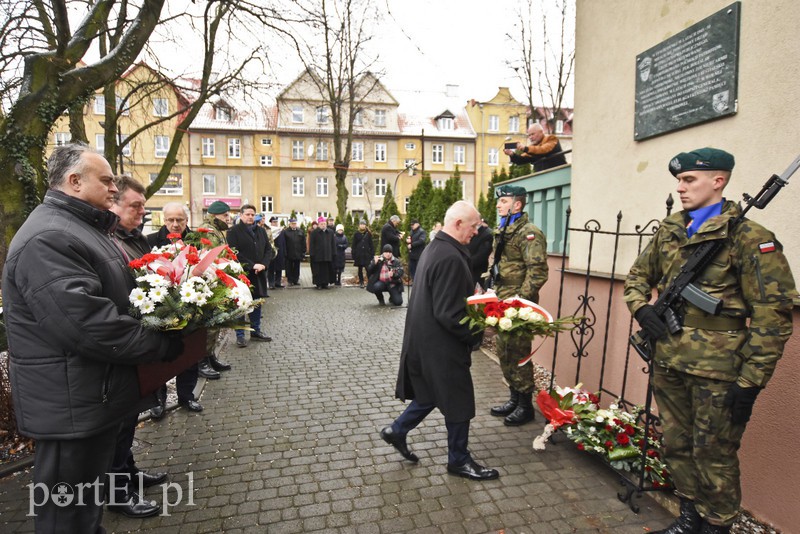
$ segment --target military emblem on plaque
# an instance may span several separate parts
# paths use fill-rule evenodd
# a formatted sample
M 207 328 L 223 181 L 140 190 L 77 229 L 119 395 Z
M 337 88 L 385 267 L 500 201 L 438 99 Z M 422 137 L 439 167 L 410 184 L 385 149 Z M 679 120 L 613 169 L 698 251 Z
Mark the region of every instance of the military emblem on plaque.
M 639 63 L 638 68 L 640 80 L 645 83 L 650 77 L 651 70 L 652 66 L 652 57 L 644 57 Z
M 729 91 L 725 90 L 715 94 L 712 97 L 712 106 L 715 112 L 721 113 L 728 109 L 729 105 Z

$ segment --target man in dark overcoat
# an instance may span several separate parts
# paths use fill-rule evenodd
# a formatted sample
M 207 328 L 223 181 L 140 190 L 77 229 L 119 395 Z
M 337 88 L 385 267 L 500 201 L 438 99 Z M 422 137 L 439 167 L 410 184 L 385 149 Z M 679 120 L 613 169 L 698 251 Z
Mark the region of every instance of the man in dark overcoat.
M 297 220 L 294 216 L 289 219 L 289 227 L 282 232 L 285 242 L 285 248 L 286 270 L 287 281 L 290 286 L 299 285 L 300 268 L 300 264 L 304 257 L 306 252 L 306 239 L 302 230 L 297 226 Z
M 312 274 L 312 280 L 315 286 L 319 289 L 327 289 L 329 284 L 333 283 L 335 278 L 333 263 L 335 252 L 335 239 L 333 231 L 327 227 L 327 222 L 323 217 L 319 217 L 318 222 L 318 227 L 310 233 L 309 246 L 309 251 Z
M 404 412 L 392 424 L 381 431 L 381 437 L 396 448 L 405 459 L 417 462 L 419 458 L 409 450 L 406 443 L 406 434 L 418 425 L 436 407 L 444 414 L 448 437 L 448 456 L 447 471 L 455 475 L 476 480 L 488 480 L 498 478 L 500 474 L 496 470 L 483 467 L 473 460 L 468 450 L 469 421 L 475 416 L 474 390 L 470 371 L 472 346 L 480 342 L 481 334 L 476 334 L 459 321 L 466 315 L 466 298 L 473 294 L 469 255 L 466 245 L 477 231 L 481 216 L 469 202 L 458 201 L 447 210 L 444 228 L 426 248 L 421 257 L 407 315 L 396 392 L 396 396 L 402 400 L 413 399 Z
M 471 265 L 473 281 L 473 287 L 478 284 L 485 289 L 484 285 L 487 281 L 480 276 L 487 272 L 489 265 L 489 258 L 492 252 L 494 241 L 494 236 L 483 218 L 481 224 L 478 230 L 478 234 L 471 240 L 468 246 L 471 258 Z
M 255 223 L 255 206 L 246 203 L 242 208 L 240 214 L 240 222 L 232 227 L 227 234 L 227 242 L 230 247 L 236 250 L 238 258 L 243 267 L 252 286 L 251 291 L 254 298 L 262 298 L 266 296 L 268 290 L 267 275 L 267 267 L 273 256 L 274 251 L 270 244 L 265 230 Z M 271 337 L 263 333 L 261 327 L 261 306 L 257 305 L 249 316 L 252 332 L 250 338 L 254 340 L 271 341 Z M 245 337 L 244 330 L 236 330 L 237 345 L 244 348 L 247 344 Z

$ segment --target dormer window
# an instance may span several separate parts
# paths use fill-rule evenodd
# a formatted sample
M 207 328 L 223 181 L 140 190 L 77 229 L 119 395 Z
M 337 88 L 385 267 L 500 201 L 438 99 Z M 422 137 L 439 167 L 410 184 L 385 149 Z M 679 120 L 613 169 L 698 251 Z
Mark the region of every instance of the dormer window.
M 227 107 L 220 106 L 215 108 L 216 116 L 216 120 L 227 121 L 231 121 L 232 115 L 231 109 Z
M 454 119 L 449 117 L 440 117 L 438 120 L 438 128 L 441 130 L 454 130 Z

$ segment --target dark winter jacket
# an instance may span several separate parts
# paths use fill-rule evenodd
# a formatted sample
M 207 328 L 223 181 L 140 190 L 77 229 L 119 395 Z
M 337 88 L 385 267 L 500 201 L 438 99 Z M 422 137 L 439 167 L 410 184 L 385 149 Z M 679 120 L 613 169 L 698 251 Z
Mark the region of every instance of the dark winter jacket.
M 409 260 L 419 260 L 426 245 L 427 235 L 424 229 L 420 225 L 417 229 L 412 231 L 410 236 L 411 240 L 409 254 Z
M 367 291 L 374 293 L 375 291 L 374 285 L 379 279 L 382 266 L 387 260 L 381 255 L 377 262 L 371 262 L 367 267 L 368 282 L 366 287 Z M 395 286 L 399 286 L 401 292 L 403 292 L 403 284 L 402 279 L 404 272 L 400 259 L 393 257 L 389 262 L 389 268 L 393 271 L 393 275 L 390 281 L 390 285 Z
M 334 262 L 334 269 L 337 271 L 343 271 L 345 267 L 346 257 L 346 250 L 349 245 L 348 238 L 343 234 L 335 233 L 334 236 L 336 248 L 335 251 L 336 254 Z
M 285 230 L 282 230 L 276 234 L 273 231 L 273 241 L 276 251 L 271 261 L 271 268 L 279 270 L 283 270 L 285 266 L 286 250 L 286 245 Z M 265 230 L 268 232 L 272 232 L 272 228 L 268 226 Z
M 304 233 L 300 228 L 293 229 L 290 227 L 286 227 L 283 232 L 286 247 L 285 254 L 287 260 L 296 261 L 300 261 L 304 258 L 306 251 L 306 239 Z
M 327 228 L 324 230 L 317 228 L 311 232 L 309 243 L 309 252 L 312 263 L 323 262 L 333 262 L 335 254 L 335 239 L 332 230 Z
M 172 242 L 166 237 L 170 232 L 168 228 L 164 224 L 157 232 L 146 235 L 147 242 L 150 247 L 159 247 L 168 245 Z M 181 235 L 182 238 L 185 238 L 190 231 L 188 227 L 184 229 Z
M 488 270 L 489 258 L 492 252 L 494 241 L 494 237 L 491 230 L 487 226 L 482 226 L 478 228 L 478 233 L 473 237 L 468 245 L 471 259 L 471 268 L 473 279 L 473 283 L 478 283 L 481 279 L 481 275 Z
M 251 290 L 254 297 L 259 298 L 266 297 L 268 288 L 267 281 L 267 268 L 272 257 L 273 250 L 269 243 L 266 231 L 257 225 L 247 225 L 241 222 L 234 225 L 227 233 L 227 242 L 230 247 L 236 250 L 239 261 L 243 266 L 252 286 Z M 264 265 L 264 269 L 257 274 L 253 269 L 254 265 L 258 263 Z
M 470 372 L 472 346 L 480 341 L 481 335 L 474 335 L 467 325 L 459 323 L 466 314 L 466 298 L 473 294 L 469 255 L 466 247 L 441 230 L 424 251 L 417 269 L 406 318 L 400 366 L 395 395 L 402 400 L 414 399 L 423 404 L 433 404 L 445 415 L 445 421 L 454 423 L 469 421 L 475 414 L 473 383 Z
M 10 245 L 2 280 L 4 307 L 10 354 L 11 387 L 18 427 L 22 434 L 38 439 L 83 439 L 119 426 L 119 421 L 137 411 L 140 396 L 135 364 L 161 360 L 169 351 L 169 341 L 166 335 L 142 327 L 139 321 L 129 315 L 129 294 L 135 283 L 118 245 L 111 238 L 119 217 L 52 189 L 18 231 Z
M 373 259 L 375 254 L 374 245 L 371 232 L 368 229 L 363 232 L 357 230 L 354 234 L 352 242 L 352 252 L 354 266 L 367 267 Z
M 386 244 L 392 245 L 393 254 L 396 258 L 400 258 L 400 232 L 391 222 L 387 222 L 382 228 L 381 233 L 381 240 L 380 247 L 381 251 Z

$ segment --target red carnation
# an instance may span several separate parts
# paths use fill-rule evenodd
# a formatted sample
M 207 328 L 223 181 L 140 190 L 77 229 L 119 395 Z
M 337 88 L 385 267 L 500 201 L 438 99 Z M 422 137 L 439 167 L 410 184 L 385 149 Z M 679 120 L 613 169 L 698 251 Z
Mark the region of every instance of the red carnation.
M 614 444 L 613 443 L 611 440 L 607 440 L 604 444 L 605 447 L 610 450 L 613 449 Z
M 619 433 L 616 437 L 617 442 L 621 445 L 623 446 L 627 446 L 630 442 L 630 438 L 627 434 L 623 433 Z
M 583 443 L 578 443 L 577 446 L 578 450 L 584 451 L 585 449 L 585 447 Z
M 201 238 L 200 241 L 200 243 L 208 246 L 212 246 L 213 244 L 209 239 L 205 238 Z
M 590 402 L 594 404 L 599 404 L 600 400 L 598 396 L 597 395 L 593 393 L 590 393 L 588 394 Z
M 239 280 L 249 286 L 250 284 L 251 286 L 250 281 L 246 275 L 242 274 L 238 275 Z
M 187 263 L 191 265 L 195 265 L 199 263 L 200 259 L 198 254 L 194 253 L 188 253 L 186 256 Z
M 625 433 L 629 435 L 630 436 L 634 436 L 636 432 L 636 428 L 631 425 L 625 425 Z
M 181 239 L 181 233 L 174 232 L 166 234 L 167 239 L 174 240 Z
M 134 259 L 136 260 L 131 260 L 128 264 L 130 268 L 134 269 L 138 269 L 142 268 L 145 264 L 145 262 L 141 259 Z
M 210 229 L 201 227 L 196 230 L 201 233 L 210 233 L 211 231 Z
M 154 261 L 162 255 L 159 254 L 149 253 L 142 255 L 141 259 L 145 264 Z
M 220 280 L 229 288 L 234 288 L 236 285 L 234 279 L 223 271 L 218 269 L 214 272 Z

